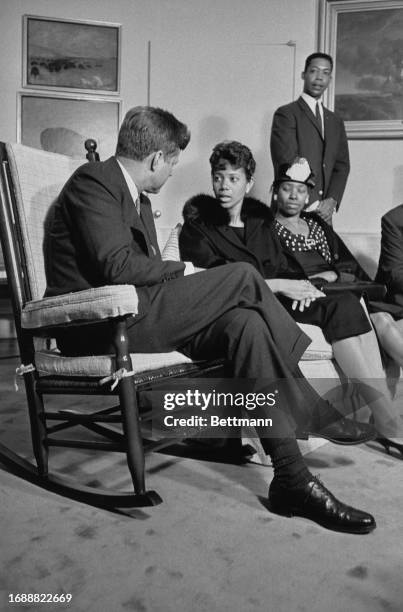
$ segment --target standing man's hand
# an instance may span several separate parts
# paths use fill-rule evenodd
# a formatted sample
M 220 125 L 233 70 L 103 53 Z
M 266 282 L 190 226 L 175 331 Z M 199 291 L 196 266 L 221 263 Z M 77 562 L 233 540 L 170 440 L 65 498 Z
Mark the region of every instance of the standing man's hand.
M 332 197 L 321 200 L 318 207 L 314 212 L 319 215 L 323 220 L 330 224 L 332 223 L 332 216 L 336 209 L 337 203 Z

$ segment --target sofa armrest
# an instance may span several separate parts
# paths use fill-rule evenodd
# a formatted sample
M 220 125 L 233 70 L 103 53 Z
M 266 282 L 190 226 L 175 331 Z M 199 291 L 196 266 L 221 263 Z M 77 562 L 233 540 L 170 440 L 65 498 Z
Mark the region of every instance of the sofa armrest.
M 55 327 L 59 325 L 88 323 L 118 317 L 138 314 L 138 297 L 134 285 L 110 285 L 37 300 L 32 300 L 25 305 L 21 314 L 21 326 L 25 329 L 34 329 Z

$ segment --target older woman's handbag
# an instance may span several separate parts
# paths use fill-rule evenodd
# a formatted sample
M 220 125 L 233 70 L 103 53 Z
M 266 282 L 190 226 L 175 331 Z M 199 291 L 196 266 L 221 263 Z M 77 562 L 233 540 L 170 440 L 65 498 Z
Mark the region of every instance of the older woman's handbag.
M 348 291 L 353 293 L 359 297 L 364 296 L 369 301 L 381 301 L 385 298 L 386 292 L 386 288 L 383 284 L 371 281 L 365 281 L 357 279 L 348 280 L 343 280 L 341 279 L 334 282 L 329 282 L 320 277 L 310 279 L 310 282 L 327 295 L 331 296 Z

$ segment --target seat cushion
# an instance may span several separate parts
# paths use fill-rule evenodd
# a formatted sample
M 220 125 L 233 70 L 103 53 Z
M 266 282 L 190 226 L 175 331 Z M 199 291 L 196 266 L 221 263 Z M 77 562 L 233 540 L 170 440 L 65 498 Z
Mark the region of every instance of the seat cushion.
M 179 240 L 179 235 L 182 226 L 179 222 L 171 231 L 164 247 L 162 251 L 161 256 L 164 261 L 180 261 Z
M 313 340 L 304 353 L 301 359 L 303 361 L 330 360 L 333 358 L 333 352 L 332 347 L 326 340 L 321 329 L 317 326 L 308 324 L 299 324 L 298 322 L 299 327 Z
M 56 348 L 55 350 L 40 350 L 35 352 L 35 359 L 36 367 L 40 375 L 74 376 L 97 377 L 104 377 L 112 375 L 116 371 L 114 356 L 110 355 L 89 356 L 77 357 L 63 357 Z M 131 354 L 131 364 L 132 370 L 136 375 L 147 371 L 173 367 L 180 365 L 192 364 L 192 360 L 181 353 L 173 351 L 166 353 L 154 353 L 150 354 L 140 353 L 135 353 Z

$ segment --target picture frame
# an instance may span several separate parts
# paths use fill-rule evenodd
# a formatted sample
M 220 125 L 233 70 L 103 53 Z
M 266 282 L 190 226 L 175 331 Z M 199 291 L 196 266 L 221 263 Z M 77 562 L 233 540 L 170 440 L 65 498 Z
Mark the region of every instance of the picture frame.
M 348 138 L 353 139 L 387 139 L 403 137 L 403 62 L 400 58 L 403 52 L 403 0 L 320 0 L 319 25 L 319 48 L 333 57 L 334 62 L 333 77 L 327 92 L 327 106 L 338 113 L 344 120 Z
M 118 95 L 120 91 L 120 62 L 121 24 L 105 22 L 56 19 L 31 15 L 23 15 L 23 87 L 33 89 L 61 90 L 82 93 Z
M 114 154 L 115 150 L 121 115 L 121 102 L 115 98 L 63 95 L 55 94 L 31 93 L 25 92 L 18 92 L 17 103 L 17 141 L 32 147 L 67 155 L 76 158 L 85 158 L 84 142 L 89 138 L 95 139 L 98 145 L 97 149 L 102 161 Z

